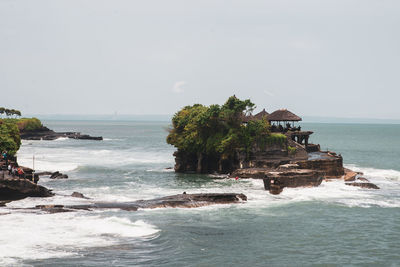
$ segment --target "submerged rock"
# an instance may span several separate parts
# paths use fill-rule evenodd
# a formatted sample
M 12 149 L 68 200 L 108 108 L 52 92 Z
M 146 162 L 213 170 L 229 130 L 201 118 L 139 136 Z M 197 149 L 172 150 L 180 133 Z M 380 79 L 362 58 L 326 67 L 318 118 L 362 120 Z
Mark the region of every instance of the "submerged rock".
M 76 192 L 74 192 L 70 195 L 73 197 L 86 199 L 90 199 L 91 198 L 85 197 L 82 193 Z
M 374 189 L 380 189 L 377 185 L 368 182 L 364 183 L 352 182 L 354 183 L 344 183 L 347 185 L 351 186 L 355 186 L 363 188 Z
M 136 211 L 140 208 L 142 209 L 165 208 L 169 207 L 176 208 L 190 208 L 199 207 L 216 204 L 221 204 L 240 203 L 243 201 L 247 201 L 247 197 L 243 194 L 231 193 L 208 193 L 204 194 L 181 194 L 148 200 L 140 200 L 132 202 L 118 203 L 98 203 L 79 205 L 69 205 L 65 206 L 61 205 L 39 205 L 34 208 L 39 209 L 49 212 L 61 212 L 73 210 L 110 209 L 119 209 L 129 211 Z
M 68 177 L 68 175 L 60 173 L 61 172 L 57 171 L 55 172 L 50 175 L 50 179 L 67 179 Z

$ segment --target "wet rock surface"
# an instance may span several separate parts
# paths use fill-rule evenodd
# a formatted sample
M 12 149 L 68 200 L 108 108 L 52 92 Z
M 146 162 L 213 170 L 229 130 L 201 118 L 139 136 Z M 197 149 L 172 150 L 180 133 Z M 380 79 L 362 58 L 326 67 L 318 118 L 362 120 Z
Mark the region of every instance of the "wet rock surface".
M 288 187 L 308 187 L 319 186 L 323 180 L 323 172 L 315 170 L 303 169 L 295 169 L 296 165 L 289 165 L 291 166 L 286 165 L 285 167 L 274 169 L 252 168 L 244 169 L 240 169 L 233 172 L 229 177 L 236 178 L 248 178 L 263 179 L 264 184 L 264 188 L 274 194 L 281 192 L 283 188 Z
M 313 170 L 301 169 L 289 169 L 282 171 L 276 171 L 268 172 L 263 180 L 265 190 L 267 190 L 272 194 L 278 194 L 282 192 L 285 187 L 292 187 L 290 188 L 299 187 L 311 187 L 318 186 L 323 182 L 322 172 Z
M 339 156 L 332 152 L 325 152 L 327 153 L 319 152 L 310 153 L 310 159 L 303 161 L 296 161 L 295 163 L 299 165 L 299 168 L 304 169 L 311 169 L 315 170 L 322 171 L 324 175 L 324 177 L 329 178 L 336 178 L 341 177 L 344 173 L 343 163 L 343 159 L 339 154 Z
M 108 209 L 119 209 L 129 211 L 136 211 L 140 208 L 141 209 L 168 208 L 168 207 L 175 208 L 192 208 L 218 204 L 240 203 L 247 200 L 247 198 L 244 194 L 230 193 L 208 193 L 204 194 L 181 194 L 148 200 L 140 200 L 132 202 L 116 203 L 98 203 L 79 205 L 38 205 L 33 209 L 38 209 L 52 213 L 79 210 Z
M 96 137 L 84 134 L 82 134 L 78 132 L 56 132 L 46 127 L 42 127 L 42 128 L 32 131 L 21 131 L 20 135 L 21 139 L 26 140 L 54 140 L 59 138 L 64 137 L 72 139 L 93 140 L 102 140 L 104 139 L 100 136 L 101 137 Z
M 363 188 L 372 189 L 381 189 L 378 186 L 372 183 L 366 182 L 362 183 L 358 182 L 353 182 L 351 183 L 344 183 L 347 185 L 351 186 L 355 186 Z
M 74 192 L 70 195 L 73 197 L 85 199 L 91 199 L 85 196 L 81 193 L 77 192 Z
M 61 172 L 57 171 L 55 172 L 50 175 L 50 179 L 67 179 L 68 177 L 68 175 L 60 173 Z
M 27 179 L 12 178 L 8 179 L 0 179 L 0 200 L 17 200 L 22 199 L 28 197 L 50 197 L 54 195 L 50 190 L 42 186 L 36 184 Z

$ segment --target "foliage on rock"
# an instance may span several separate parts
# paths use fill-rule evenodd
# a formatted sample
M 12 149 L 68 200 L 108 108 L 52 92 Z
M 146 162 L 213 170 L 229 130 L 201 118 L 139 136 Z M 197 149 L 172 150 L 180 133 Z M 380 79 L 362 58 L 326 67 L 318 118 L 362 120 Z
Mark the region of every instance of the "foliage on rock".
M 33 131 L 41 128 L 42 124 L 40 120 L 36 118 L 23 118 L 17 119 L 16 116 L 21 116 L 21 112 L 17 110 L 0 107 L 0 115 L 4 114 L 8 117 L 15 116 L 14 118 L 8 118 L 0 119 L 0 151 L 7 151 L 9 155 L 15 155 L 19 148 L 21 144 L 20 131 Z
M 20 133 L 19 135 L 19 130 L 16 124 L 11 122 L 6 121 L 2 121 L 0 125 L 0 150 L 3 151 L 7 151 L 9 155 L 15 155 L 15 154 L 18 150 L 21 144 Z
M 36 118 L 22 118 L 18 120 L 17 121 L 17 125 L 20 131 L 33 131 L 42 128 L 43 126 L 40 120 Z
M 271 136 L 269 123 L 265 120 L 258 120 L 250 121 L 246 124 L 243 123 L 243 116 L 252 112 L 255 106 L 250 100 L 241 100 L 232 95 L 222 106 L 218 105 L 205 106 L 200 104 L 196 104 L 192 106 L 186 106 L 175 114 L 172 119 L 172 127 L 167 138 L 167 142 L 182 151 L 199 154 L 200 153 L 219 157 L 224 160 L 231 157 L 238 151 L 250 152 L 253 145 L 257 142 L 267 142 Z

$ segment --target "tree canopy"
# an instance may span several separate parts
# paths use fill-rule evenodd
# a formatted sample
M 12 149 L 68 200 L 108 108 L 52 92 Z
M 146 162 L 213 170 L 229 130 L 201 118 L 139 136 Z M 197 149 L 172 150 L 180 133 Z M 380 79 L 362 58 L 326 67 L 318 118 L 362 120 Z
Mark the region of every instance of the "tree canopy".
M 5 115 L 9 118 L 0 119 L 0 151 L 7 151 L 11 155 L 15 155 L 20 147 L 21 143 L 20 135 L 20 131 L 30 131 L 42 128 L 42 124 L 40 120 L 36 118 L 16 118 L 21 116 L 21 112 L 17 110 L 0 107 L 0 116 Z M 13 118 L 10 116 L 14 116 Z
M 230 96 L 223 106 L 217 105 L 204 106 L 200 104 L 196 104 L 192 106 L 186 106 L 175 114 L 172 119 L 172 127 L 167 138 L 167 143 L 173 145 L 183 151 L 193 153 L 201 153 L 220 156 L 222 159 L 226 159 L 234 155 L 237 150 L 242 151 L 249 152 L 254 143 L 266 138 L 270 135 L 269 124 L 266 120 L 260 120 L 250 121 L 246 124 L 242 123 L 245 115 L 249 114 L 254 110 L 255 106 L 249 99 L 245 100 L 241 100 L 234 96 Z
M 0 150 L 2 151 L 6 151 L 11 155 L 15 155 L 15 154 L 18 150 L 21 144 L 21 142 L 19 130 L 16 124 L 12 122 L 8 121 L 2 121 L 0 125 Z
M 5 107 L 0 107 L 0 116 L 2 116 L 4 114 L 8 117 L 12 116 L 19 117 L 21 116 L 21 112 L 19 110 L 4 108 Z

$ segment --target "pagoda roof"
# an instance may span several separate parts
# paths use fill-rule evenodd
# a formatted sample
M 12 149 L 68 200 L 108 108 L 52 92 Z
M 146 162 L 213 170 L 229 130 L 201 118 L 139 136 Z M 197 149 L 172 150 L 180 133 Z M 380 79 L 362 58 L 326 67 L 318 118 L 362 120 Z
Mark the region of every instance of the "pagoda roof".
M 286 109 L 279 109 L 268 115 L 267 119 L 269 120 L 267 121 L 300 121 L 303 119 Z

